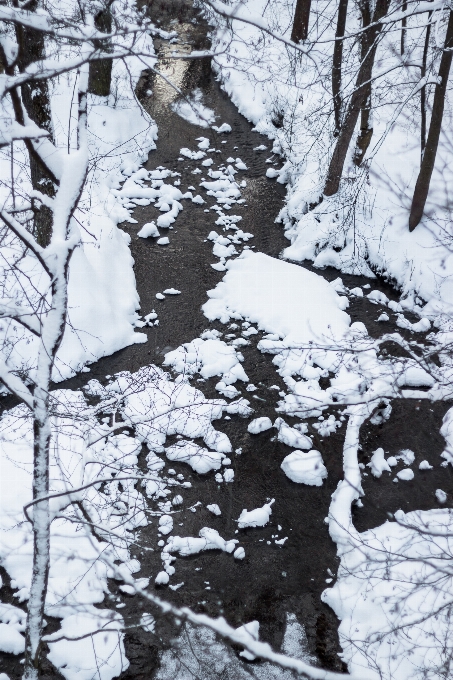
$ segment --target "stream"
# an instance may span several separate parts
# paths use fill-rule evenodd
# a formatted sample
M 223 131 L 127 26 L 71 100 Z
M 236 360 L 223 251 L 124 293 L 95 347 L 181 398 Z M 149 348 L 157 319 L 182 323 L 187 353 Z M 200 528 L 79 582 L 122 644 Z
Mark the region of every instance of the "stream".
M 213 476 L 202 477 L 176 461 L 171 466 L 193 484 L 185 493 L 185 510 L 180 514 L 185 536 L 196 536 L 201 526 L 212 526 L 222 535 L 234 535 L 236 519 L 244 508 L 258 508 L 271 497 L 276 499 L 268 526 L 243 530 L 240 540 L 246 551 L 246 560 L 233 560 L 225 552 L 213 551 L 178 560 L 177 580 L 185 584 L 179 590 L 160 589 L 158 593 L 179 606 L 187 606 L 214 617 L 222 615 L 235 627 L 252 620 L 260 621 L 260 638 L 281 649 L 288 615 L 294 615 L 305 631 L 308 655 L 323 668 L 346 671 L 339 656 L 338 621 L 332 610 L 321 602 L 320 596 L 337 570 L 336 547 L 329 536 L 325 520 L 332 494 L 343 476 L 342 458 L 345 424 L 325 439 L 311 428 L 329 474 L 321 488 L 292 483 L 280 470 L 280 464 L 292 449 L 265 432 L 251 436 L 247 431 L 248 420 L 236 416 L 216 422 L 216 428 L 225 432 L 240 455 L 231 454 L 235 483 L 218 485 Z M 257 133 L 220 88 L 207 59 L 188 61 L 167 59 L 175 45 L 156 40 L 160 71 L 187 94 L 199 87 L 205 105 L 216 112 L 216 126 L 226 122 L 232 127 L 231 133 L 221 135 L 187 122 L 169 108 L 178 95 L 166 82 L 144 72 L 137 91 L 142 104 L 159 126 L 157 149 L 151 152 L 145 167 L 150 170 L 162 166 L 180 174 L 182 192 L 203 177 L 192 173 L 195 164 L 187 159 L 179 160 L 181 147 L 196 148 L 195 138 L 206 135 L 220 152 L 215 164 L 226 164 L 228 156 L 239 156 L 248 168 L 238 176 L 248 184 L 241 190 L 245 203 L 234 206 L 234 212 L 242 216 L 241 229 L 254 235 L 248 245 L 275 258 L 289 244 L 275 219 L 284 203 L 285 187 L 265 175 L 269 167 L 281 167 L 282 159 L 271 154 L 272 142 Z M 152 239 L 136 236 L 142 225 L 156 219 L 160 211 L 153 205 L 137 206 L 133 214 L 138 223 L 120 225 L 130 236 L 142 316 L 156 309 L 160 325 L 139 329 L 147 334 L 148 343 L 133 345 L 92 365 L 89 375 L 81 374 L 57 386 L 77 390 L 93 377 L 105 383 L 105 377 L 126 369 L 132 372 L 149 363 L 162 365 L 165 353 L 195 339 L 207 328 L 228 332 L 220 322 L 209 322 L 200 309 L 207 299 L 206 291 L 215 287 L 225 273 L 213 269 L 212 243 L 206 240 L 217 216 L 209 209 L 216 201 L 200 190 L 206 203 L 199 205 L 186 201 L 169 234 L 170 244 L 162 248 Z M 390 421 L 381 426 L 363 426 L 362 455 L 380 446 L 391 453 L 406 447 L 430 461 L 437 459 L 445 444 L 438 431 L 448 404 L 420 401 L 395 403 Z M 431 508 L 427 487 L 452 486 L 451 468 L 435 468 L 428 479 L 417 476 L 403 487 L 388 478 L 364 477 L 365 504 L 354 511 L 356 526 L 361 531 L 385 522 L 390 511 Z M 125 646 L 130 665 L 122 680 L 150 680 L 158 672 L 162 654 L 179 633 L 177 625 L 162 617 L 151 634 L 139 626 L 125 632 Z M 256 350 L 261 332 L 241 349 L 247 375 L 258 388 L 256 392 L 241 391 L 255 409 L 254 417 L 267 416 L 275 421 L 279 391 L 287 389 L 272 362 L 272 356 Z M 153 2 L 148 13 L 166 30 L 176 30 L 180 36 L 178 49 L 204 49 L 209 46 L 207 24 L 195 19 L 194 10 L 176 2 Z M 398 330 L 393 321 L 376 322 L 381 309 L 364 297 L 351 299 L 348 311 L 353 321 L 363 321 L 372 337 Z M 155 574 L 160 568 L 160 553 L 140 550 L 146 544 L 148 530 L 154 541 L 155 525 L 142 530 L 132 553 L 143 565 L 137 576 Z M 138 598 L 121 594 L 115 581 L 110 583 L 112 594 L 125 604 L 120 611 L 127 625 L 137 624 L 145 605 Z M 306 263 L 302 265 L 330 281 L 340 276 L 348 288 L 370 284 L 369 279 L 342 274 L 332 269 L 316 270 Z M 199 385 L 207 398 L 218 398 L 215 377 Z M 398 299 L 397 293 L 387 282 L 379 280 L 370 283 L 392 299 Z M 173 286 L 182 294 L 156 300 L 156 293 Z M 218 518 L 205 509 L 214 498 L 224 510 Z M 198 676 L 237 679 L 226 669 Z M 287 540 L 282 546 L 271 542 L 278 525 Z M 245 664 L 251 673 L 260 663 Z M 192 513 L 188 508 L 198 502 L 202 504 Z M 267 151 L 253 150 L 265 144 Z M 299 421 L 289 416 L 290 425 Z M 50 671 L 48 677 L 62 677 Z

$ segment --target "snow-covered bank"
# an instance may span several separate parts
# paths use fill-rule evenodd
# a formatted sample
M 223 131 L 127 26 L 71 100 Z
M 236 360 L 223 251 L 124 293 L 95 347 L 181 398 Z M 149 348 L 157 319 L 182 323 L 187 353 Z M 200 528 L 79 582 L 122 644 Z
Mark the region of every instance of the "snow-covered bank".
M 251 411 L 244 399 L 228 404 L 223 400 L 208 400 L 200 391 L 181 381 L 176 384 L 158 367 L 146 366 L 135 374 L 124 372 L 104 386 L 94 379 L 87 384 L 86 393 L 100 397 L 99 406 L 89 406 L 83 393 L 66 390 L 55 390 L 51 396 L 53 407 L 50 477 L 50 492 L 57 495 L 50 502 L 52 518 L 50 574 L 46 602 L 46 615 L 62 618 L 61 629 L 46 639 L 50 647 L 49 658 L 67 680 L 91 680 L 94 672 L 100 680 L 111 680 L 129 666 L 123 647 L 124 624 L 121 614 L 114 609 L 95 607 L 108 596 L 113 606 L 122 603 L 110 594 L 107 578 L 120 580 L 140 571 L 140 561 L 131 558 L 129 550 L 137 528 L 152 525 L 156 535 L 147 544 L 147 550 L 160 550 L 160 537 L 172 532 L 174 519 L 181 510 L 186 492 L 191 486 L 180 473 L 177 479 L 158 454 L 164 453 L 173 462 L 172 447 L 164 447 L 168 436 L 178 434 L 188 446 L 194 438 L 203 437 L 210 450 L 197 446 L 197 456 L 208 461 L 217 455 L 223 462 L 226 474 L 228 463 L 223 451 L 232 449 L 228 438 L 213 427 L 212 421 L 222 417 L 223 412 L 249 415 Z M 33 443 L 32 419 L 23 405 L 4 413 L 0 421 L 0 561 L 10 577 L 18 604 L 29 599 L 33 545 L 31 525 L 24 517 L 24 508 L 32 499 Z M 0 651 L 21 655 L 24 650 L 25 613 L 22 608 L 0 602 Z M 178 537 L 171 536 L 161 553 L 164 571 L 144 576 L 137 583 L 143 588 L 164 573 L 166 584 L 175 572 L 172 563 Z M 193 547 L 192 552 L 221 547 L 223 540 L 214 529 L 205 528 L 200 533 L 207 538 L 178 539 Z M 104 415 L 119 413 L 136 435 L 117 433 L 118 426 L 110 428 Z M 148 446 L 147 473 L 143 474 L 137 465 L 143 442 Z M 228 542 L 229 552 L 237 552 L 239 540 Z M 180 461 L 191 464 L 190 456 Z M 134 595 L 133 588 L 124 592 Z M 154 524 L 153 515 L 160 519 Z M 204 474 L 213 470 L 208 466 Z
M 385 103 L 386 89 L 395 85 L 398 61 L 393 42 L 399 39 L 398 32 L 391 33 L 385 39 L 376 68 L 383 76 L 375 82 L 373 96 L 379 104 L 373 112 L 373 137 L 368 156 L 373 158 L 369 175 L 358 168 L 352 162 L 354 148 L 350 149 L 343 175 L 348 178 L 337 195 L 323 200 L 313 211 L 308 208 L 322 198 L 324 177 L 335 140 L 328 117 L 332 109 L 330 86 L 331 53 L 336 7 L 314 4 L 312 8 L 311 39 L 320 35 L 320 44 L 315 43 L 308 57 L 294 54 L 293 50 L 251 25 L 233 19 L 231 32 L 223 20 L 211 12 L 213 45 L 218 54 L 213 61 L 222 85 L 241 113 L 255 125 L 257 130 L 274 140 L 268 175 L 287 185 L 287 202 L 279 217 L 292 244 L 283 252 L 286 258 L 296 261 L 311 260 L 317 267 L 334 266 L 346 273 L 360 273 L 373 277 L 376 271 L 394 280 L 401 289 L 408 306 L 413 308 L 417 301 L 423 309 L 414 309 L 417 313 L 434 318 L 442 312 L 450 316 L 453 310 L 453 260 L 449 216 L 449 186 L 451 182 L 451 143 L 448 136 L 451 114 L 451 101 L 448 97 L 441 142 L 427 206 L 427 215 L 412 234 L 408 229 L 408 209 L 419 166 L 418 143 L 420 128 L 417 112 L 410 108 L 413 82 L 399 83 L 400 103 Z M 289 39 L 293 16 L 293 3 L 251 0 L 241 3 L 241 14 L 252 19 L 257 18 L 277 33 Z M 344 54 L 345 89 L 351 88 L 349 69 L 354 62 L 357 47 L 350 45 Z M 354 12 L 348 29 L 351 33 L 360 24 Z
M 133 221 L 129 209 L 136 206 L 136 201 L 119 196 L 117 191 L 132 173 L 137 171 L 155 146 L 157 126 L 137 100 L 135 89 L 142 70 L 156 61 L 152 36 L 144 33 L 137 40 L 132 36 L 121 36 L 118 41 L 123 47 L 131 46 L 139 56 L 131 56 L 113 63 L 111 95 L 108 99 L 89 95 L 88 116 L 89 171 L 74 218 L 81 232 L 81 243 L 72 256 L 69 269 L 68 296 L 68 321 L 53 373 L 53 379 L 58 382 L 73 375 L 85 366 L 128 345 L 147 341 L 145 335 L 134 331 L 140 306 L 129 245 L 130 237 L 117 226 L 121 221 Z M 8 233 L 3 240 L 0 273 L 4 298 L 14 298 L 18 303 L 39 305 L 42 296 L 47 294 L 48 280 L 36 258 Z M 58 151 L 54 161 L 63 164 L 69 151 L 77 149 L 77 93 L 78 73 L 71 71 L 50 81 L 54 141 Z M 28 166 L 28 153 L 23 142 L 14 142 L 12 159 L 10 147 L 3 147 L 0 153 L 0 172 L 5 181 L 0 192 L 3 201 L 18 208 L 27 203 L 27 195 L 31 190 Z M 0 344 L 8 349 L 8 367 L 22 371 L 33 372 L 33 349 L 40 340 L 17 324 L 4 322 L 0 325 Z M 56 58 L 67 58 L 73 54 L 66 48 Z M 10 177 L 14 177 L 15 197 L 11 195 Z M 132 4 L 129 10 L 133 19 L 135 9 Z M 125 11 L 127 2 L 117 10 Z

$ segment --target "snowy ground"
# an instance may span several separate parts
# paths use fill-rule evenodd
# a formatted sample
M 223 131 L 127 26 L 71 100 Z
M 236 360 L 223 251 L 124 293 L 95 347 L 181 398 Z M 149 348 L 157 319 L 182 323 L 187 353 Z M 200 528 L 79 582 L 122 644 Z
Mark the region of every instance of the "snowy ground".
M 352 149 L 348 156 L 344 173 L 351 181 L 336 195 L 324 200 L 314 211 L 308 211 L 308 205 L 316 203 L 321 195 L 332 142 L 331 131 L 325 117 L 331 108 L 330 85 L 324 89 L 323 82 L 330 83 L 332 25 L 337 6 L 323 4 L 312 7 L 311 41 L 320 36 L 321 41 L 307 58 L 297 57 L 269 35 L 263 40 L 260 29 L 239 21 L 232 21 L 232 30 L 225 29 L 225 22 L 209 13 L 210 21 L 219 27 L 213 31 L 213 45 L 220 54 L 212 61 L 225 90 L 243 115 L 254 124 L 257 130 L 273 140 L 271 159 L 281 158 L 280 168 L 269 168 L 269 176 L 287 185 L 287 201 L 279 216 L 291 244 L 285 250 L 285 258 L 298 262 L 310 260 L 318 267 L 333 266 L 346 273 L 360 273 L 372 277 L 374 272 L 394 280 L 401 289 L 407 305 L 413 308 L 419 295 L 422 314 L 434 319 L 443 312 L 451 313 L 453 263 L 448 225 L 451 141 L 449 137 L 451 102 L 447 97 L 444 130 L 431 186 L 427 215 L 413 234 L 409 233 L 407 222 L 408 209 L 419 165 L 419 118 L 412 112 L 410 96 L 414 81 L 404 84 L 400 78 L 401 98 L 398 103 L 384 104 L 386 88 L 394 83 L 398 59 L 394 45 L 398 32 L 389 33 L 375 69 L 389 76 L 374 81 L 373 101 L 380 102 L 373 114 L 373 138 L 369 154 L 373 160 L 369 177 L 363 175 L 352 162 Z M 275 32 L 289 39 L 292 23 L 292 3 L 282 0 L 272 3 L 261 0 L 247 0 L 241 4 L 241 11 L 246 18 L 257 17 Z M 350 45 L 345 56 L 344 73 L 348 70 L 349 59 L 354 58 L 354 48 Z M 354 30 L 353 20 L 347 30 Z
M 131 344 L 144 342 L 147 338 L 134 330 L 140 304 L 137 292 L 128 236 L 116 225 L 132 218 L 129 210 L 145 199 L 137 197 L 132 202 L 124 189 L 128 177 L 139 168 L 155 145 L 157 126 L 138 103 L 134 91 L 142 70 L 146 65 L 155 63 L 153 42 L 151 36 L 143 36 L 136 48 L 150 57 L 132 57 L 114 63 L 112 75 L 112 91 L 109 101 L 90 94 L 88 104 L 89 172 L 75 216 L 82 233 L 82 246 L 76 249 L 71 261 L 68 286 L 69 324 L 57 357 L 53 377 L 56 382 L 64 380 L 100 358 Z M 2 245 L 1 277 L 4 294 L 22 300 L 36 302 L 46 289 L 47 281 L 40 267 L 15 239 L 7 236 Z M 67 149 L 77 148 L 77 99 L 74 95 L 78 77 L 73 71 L 51 80 L 50 87 L 55 144 L 64 158 Z M 20 208 L 25 203 L 30 186 L 25 145 L 21 141 L 13 143 L 13 160 L 10 147 L 3 147 L 0 154 L 0 172 L 5 181 L 0 192 L 2 201 L 10 202 L 11 176 L 15 179 L 16 190 L 15 207 Z M 10 348 L 8 356 L 9 365 L 32 374 L 34 369 L 31 357 L 38 339 L 18 325 L 3 322 L 0 329 L 0 342 Z M 17 263 L 16 269 L 11 268 L 11 262 Z
M 177 146 L 180 173 L 171 164 L 155 166 L 152 154 L 146 167 L 128 166 L 125 181 L 111 186 L 112 201 L 126 211 L 139 204 L 127 227 L 148 256 L 136 268 L 161 258 L 162 285 L 154 292 L 157 271 L 142 298 L 142 315 L 134 321 L 150 340 L 164 326 L 167 336 L 178 337 L 169 309 L 198 312 L 188 296 L 190 273 L 177 276 L 178 244 L 197 239 L 195 248 L 203 251 L 212 287 L 206 291 L 203 272 L 195 271 L 202 303 L 204 329 L 170 344 L 160 343 L 161 369 L 138 357 L 141 367 L 91 378 L 82 390 L 56 390 L 51 491 L 64 492 L 103 479 L 71 496 L 71 504 L 55 499 L 51 567 L 47 615 L 62 618 L 61 629 L 49 634 L 49 659 L 67 680 L 109 680 L 129 667 L 124 645 L 131 608 L 140 614 L 140 629 L 152 637 L 159 626 L 156 613 L 141 609 L 129 579 L 135 574 L 139 588 L 166 595 L 179 604 L 195 596 L 195 605 L 211 607 L 219 598 L 216 612 L 223 613 L 221 580 L 225 572 L 239 581 L 257 574 L 272 550 L 278 556 L 282 583 L 301 550 L 287 527 L 278 523 L 291 496 L 301 504 L 293 525 L 302 525 L 312 503 L 336 545 L 341 563 L 317 577 L 326 587 L 323 597 L 341 620 L 339 632 L 344 661 L 357 677 L 411 678 L 448 677 L 451 652 L 450 609 L 450 569 L 443 566 L 451 557 L 451 501 L 452 415 L 448 410 L 441 433 L 447 444 L 442 458 L 404 446 L 393 452 L 368 447 L 360 452 L 360 428 L 366 423 L 377 429 L 392 417 L 391 399 L 411 398 L 416 402 L 449 398 L 450 367 L 445 347 L 449 339 L 445 326 L 429 338 L 445 356 L 435 376 L 406 353 L 390 354 L 380 351 L 377 329 L 402 332 L 399 340 L 418 338 L 422 344 L 431 328 L 430 314 L 408 302 L 399 303 L 374 280 L 354 286 L 259 251 L 262 239 L 249 228 L 248 213 L 256 180 L 240 147 L 234 148 L 229 136 L 236 120 L 223 118 L 194 89 L 195 114 L 167 92 L 174 114 L 188 123 L 185 146 Z M 1 507 L 0 560 L 10 578 L 18 605 L 0 604 L 0 648 L 18 657 L 23 652 L 24 609 L 30 577 L 31 533 L 21 510 L 31 497 L 31 423 L 21 406 L 5 412 L 0 422 Z M 249 668 L 211 633 L 188 626 L 179 633 L 175 649 L 161 654 L 158 678 L 185 678 L 195 672 L 210 677 L 246 677 Z M 368 531 L 357 531 L 352 517 L 367 500 L 362 488 L 370 477 L 376 486 L 390 481 L 398 490 L 431 484 L 428 475 L 445 480 L 427 502 L 437 510 L 394 513 L 391 521 Z M 301 660 L 317 663 L 309 653 L 305 631 L 291 609 L 282 623 L 281 650 Z M 271 441 L 282 456 L 271 470 L 288 489 L 288 496 L 266 496 L 267 486 L 253 483 L 268 465 L 264 455 Z M 251 381 L 251 350 L 259 352 L 274 379 L 266 384 Z M 250 624 L 254 638 L 269 624 L 246 612 L 239 624 Z M 266 663 L 252 666 L 260 679 L 287 677 Z M 352 317 L 360 303 L 372 311 L 366 324 Z M 318 503 L 334 490 L 329 509 Z M 190 210 L 201 227 L 191 233 Z M 247 448 L 234 443 L 243 429 Z M 217 134 L 206 128 L 205 121 L 215 119 Z M 247 149 L 247 157 L 260 157 L 259 142 L 255 150 Z M 209 562 L 214 563 L 213 576 L 206 579 Z M 101 631 L 80 641 L 69 638 Z M 85 523 L 86 516 L 96 529 L 92 534 Z

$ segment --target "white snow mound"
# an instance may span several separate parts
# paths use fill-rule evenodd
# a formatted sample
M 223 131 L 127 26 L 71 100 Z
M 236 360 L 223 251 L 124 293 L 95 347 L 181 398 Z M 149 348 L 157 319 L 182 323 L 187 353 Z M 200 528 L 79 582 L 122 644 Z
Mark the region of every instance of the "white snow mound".
M 260 417 L 251 421 L 248 426 L 248 432 L 252 434 L 258 434 L 264 431 L 268 430 L 272 427 L 272 423 L 269 417 Z
M 295 451 L 288 455 L 282 462 L 281 467 L 288 478 L 297 483 L 301 483 L 313 486 L 322 486 L 324 480 L 327 476 L 327 471 L 325 467 L 320 453 L 316 450 L 312 450 L 307 452 Z
M 249 511 L 244 508 L 238 520 L 238 528 L 254 527 L 265 526 L 269 521 L 270 516 L 272 512 L 271 506 L 276 501 L 273 498 L 270 502 L 259 508 Z
M 257 323 L 259 328 L 269 333 L 275 333 L 288 340 L 295 342 L 322 341 L 327 342 L 343 336 L 349 326 L 350 318 L 342 309 L 344 303 L 341 298 L 323 278 L 296 265 L 259 253 L 245 251 L 242 255 L 226 264 L 228 270 L 222 281 L 212 290 L 208 291 L 209 301 L 202 306 L 205 316 L 211 320 L 218 319 L 225 324 L 232 318 L 238 319 L 244 318 L 253 323 Z

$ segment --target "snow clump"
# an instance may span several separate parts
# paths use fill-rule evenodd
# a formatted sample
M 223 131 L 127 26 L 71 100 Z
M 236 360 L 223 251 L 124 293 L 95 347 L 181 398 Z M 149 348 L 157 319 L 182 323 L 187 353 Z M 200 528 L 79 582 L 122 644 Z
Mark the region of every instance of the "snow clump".
M 217 516 L 219 516 L 221 515 L 221 511 L 218 505 L 216 504 L 211 504 L 206 506 L 207 510 L 208 510 L 213 514 Z
M 270 418 L 266 417 L 260 417 L 255 419 L 250 422 L 247 429 L 249 433 L 254 434 L 258 434 L 271 428 L 272 424 Z
M 373 454 L 370 462 L 366 465 L 371 468 L 371 472 L 375 477 L 380 478 L 385 470 L 386 471 L 391 472 L 391 468 L 388 462 L 385 458 L 384 454 L 384 450 L 382 448 L 378 448 Z
M 272 504 L 276 501 L 273 498 L 270 502 L 259 508 L 249 511 L 247 509 L 243 509 L 237 521 L 240 529 L 248 527 L 256 527 L 265 526 L 269 521 L 270 516 L 272 513 Z
M 312 486 L 322 486 L 324 480 L 328 474 L 323 462 L 321 454 L 315 450 L 311 450 L 307 452 L 295 451 L 285 457 L 281 465 L 282 469 L 288 478 L 297 483 L 301 483 Z

